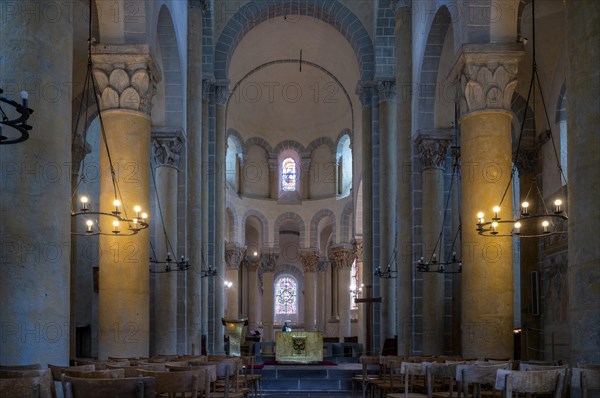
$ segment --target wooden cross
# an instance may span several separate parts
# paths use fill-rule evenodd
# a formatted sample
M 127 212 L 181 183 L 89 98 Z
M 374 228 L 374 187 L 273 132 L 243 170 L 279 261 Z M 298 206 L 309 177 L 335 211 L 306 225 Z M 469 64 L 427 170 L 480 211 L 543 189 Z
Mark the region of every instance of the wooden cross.
M 374 303 L 382 303 L 382 297 L 372 297 L 372 286 L 368 285 L 364 286 L 365 296 L 361 298 L 355 298 L 355 303 L 360 304 L 366 304 L 365 313 L 366 322 L 365 339 L 365 355 L 372 355 L 372 322 L 373 314 L 372 307 Z

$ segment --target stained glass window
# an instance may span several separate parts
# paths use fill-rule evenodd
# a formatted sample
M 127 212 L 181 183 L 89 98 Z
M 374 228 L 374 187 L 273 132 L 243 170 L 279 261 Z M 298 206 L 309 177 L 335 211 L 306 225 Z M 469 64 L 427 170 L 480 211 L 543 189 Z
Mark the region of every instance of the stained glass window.
M 287 158 L 282 161 L 282 189 L 285 191 L 295 191 L 296 189 L 297 174 L 296 169 L 296 162 L 290 157 Z
M 276 281 L 275 286 L 275 314 L 297 314 L 297 283 L 294 278 L 287 276 L 283 276 Z

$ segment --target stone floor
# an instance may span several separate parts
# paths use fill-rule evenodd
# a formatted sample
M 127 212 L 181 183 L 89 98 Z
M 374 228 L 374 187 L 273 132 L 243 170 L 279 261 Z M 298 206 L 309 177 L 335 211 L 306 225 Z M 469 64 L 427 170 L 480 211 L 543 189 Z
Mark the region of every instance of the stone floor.
M 322 392 L 286 392 L 281 391 L 277 392 L 269 392 L 263 393 L 263 398 L 315 398 L 347 398 L 351 397 L 351 393 L 347 391 L 339 392 Z

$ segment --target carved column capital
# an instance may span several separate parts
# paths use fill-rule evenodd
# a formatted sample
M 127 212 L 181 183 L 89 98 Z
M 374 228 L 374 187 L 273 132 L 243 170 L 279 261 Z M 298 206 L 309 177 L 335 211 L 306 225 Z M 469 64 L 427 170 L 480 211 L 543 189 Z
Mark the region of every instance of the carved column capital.
M 377 81 L 377 88 L 379 96 L 379 102 L 390 102 L 395 103 L 396 99 L 396 80 L 381 80 Z
M 226 264 L 229 269 L 234 269 L 239 270 L 241 262 L 245 255 L 246 251 L 246 247 L 236 243 L 227 243 L 225 247 L 225 260 Z
M 152 143 L 153 159 L 156 166 L 160 166 L 171 167 L 179 170 L 180 154 L 184 146 L 180 137 L 152 137 Z
M 355 258 L 354 250 L 351 246 L 347 245 L 335 245 L 337 246 L 332 246 L 331 251 L 332 255 L 333 265 L 336 269 L 350 269 L 352 265 Z
M 460 104 L 461 116 L 474 112 L 486 110 L 505 111 L 511 111 L 511 102 L 513 93 L 517 84 L 517 77 L 518 65 L 523 56 L 523 47 L 521 43 L 512 43 L 508 44 L 463 44 L 461 52 L 450 74 L 450 78 L 460 83 Z
M 360 262 L 363 262 L 363 240 L 361 239 L 355 239 L 351 241 L 354 251 L 355 258 Z
M 450 142 L 448 131 L 438 130 L 428 132 L 419 132 L 415 142 L 421 161 L 423 170 L 432 169 L 443 169 Z
M 259 270 L 260 266 L 260 261 L 256 261 L 244 260 L 244 263 L 246 267 L 249 272 L 256 272 Z
M 313 249 L 306 249 L 301 252 L 300 256 L 300 260 L 303 266 L 305 273 L 311 272 L 316 273 L 319 262 L 319 255 L 317 251 Z
M 397 14 L 408 11 L 412 8 L 412 0 L 391 0 L 391 4 L 390 4 L 392 8 L 395 12 Z
M 372 82 L 359 81 L 357 84 L 356 93 L 359 97 L 359 99 L 363 108 L 367 107 L 371 107 L 371 103 L 373 91 L 373 86 Z
M 94 44 L 92 50 L 93 72 L 94 80 L 98 90 L 101 110 L 118 109 L 124 109 L 142 112 L 149 116 L 152 108 L 152 98 L 156 91 L 156 83 L 160 82 L 161 74 L 152 57 L 147 44 L 127 45 L 114 45 Z
M 264 250 L 260 257 L 260 267 L 262 270 L 262 272 L 274 272 L 278 256 L 279 255 L 268 249 Z
M 226 105 L 230 94 L 229 87 L 229 80 L 222 81 L 217 81 L 214 83 L 215 95 L 215 100 L 217 105 Z

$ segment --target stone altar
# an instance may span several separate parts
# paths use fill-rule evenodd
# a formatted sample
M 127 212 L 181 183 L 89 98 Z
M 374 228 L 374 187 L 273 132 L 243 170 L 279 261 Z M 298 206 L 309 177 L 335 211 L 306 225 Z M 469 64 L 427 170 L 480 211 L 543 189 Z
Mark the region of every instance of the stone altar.
M 304 363 L 319 362 L 323 360 L 323 337 L 321 332 L 297 331 L 299 332 L 276 332 L 276 360 L 279 362 L 285 362 Z

